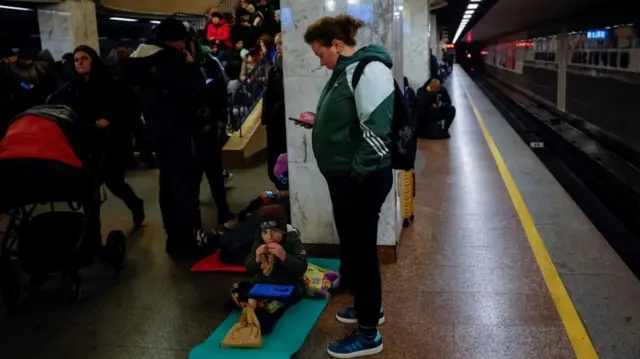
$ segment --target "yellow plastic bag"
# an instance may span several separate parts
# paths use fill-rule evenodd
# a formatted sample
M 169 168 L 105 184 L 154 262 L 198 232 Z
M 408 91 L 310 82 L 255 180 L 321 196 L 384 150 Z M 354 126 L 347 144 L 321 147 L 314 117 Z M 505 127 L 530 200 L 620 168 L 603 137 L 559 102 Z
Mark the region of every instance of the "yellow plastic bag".
M 230 330 L 221 344 L 222 347 L 231 348 L 263 348 L 263 339 L 258 319 L 255 313 L 255 311 L 257 304 L 256 300 L 250 299 L 248 304 L 244 306 L 239 320 Z

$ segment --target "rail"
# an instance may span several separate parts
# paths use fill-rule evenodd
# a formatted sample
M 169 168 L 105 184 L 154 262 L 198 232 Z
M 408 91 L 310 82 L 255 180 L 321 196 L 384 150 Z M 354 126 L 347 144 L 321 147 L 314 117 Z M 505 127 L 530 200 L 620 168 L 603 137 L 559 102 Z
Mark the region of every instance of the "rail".
M 230 95 L 228 111 L 229 118 L 228 125 L 228 129 L 232 132 L 240 131 L 240 136 L 242 136 L 242 126 L 246 121 L 248 117 L 261 99 L 266 88 L 266 82 L 270 64 L 266 58 L 262 58 L 258 63 L 249 73 L 244 80 L 239 82 L 237 86 Z

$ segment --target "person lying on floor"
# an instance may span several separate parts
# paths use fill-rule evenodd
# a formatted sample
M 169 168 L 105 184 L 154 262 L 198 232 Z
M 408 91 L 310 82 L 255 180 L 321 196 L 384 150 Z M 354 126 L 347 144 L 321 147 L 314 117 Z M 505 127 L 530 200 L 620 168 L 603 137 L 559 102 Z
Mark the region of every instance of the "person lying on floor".
M 273 191 L 264 191 L 256 198 L 249 203 L 250 204 L 237 214 L 239 220 L 244 221 L 247 216 L 255 212 L 262 207 L 271 204 L 279 204 L 285 206 L 286 219 L 290 218 L 287 208 L 288 208 L 289 195 L 288 188 L 288 158 L 287 153 L 282 153 L 277 159 L 276 163 L 273 170 L 273 175 L 278 189 Z
M 450 138 L 449 129 L 456 115 L 456 110 L 452 103 L 451 99 L 447 90 L 443 85 L 442 87 L 439 79 L 431 78 L 418 90 L 417 97 L 417 102 L 415 106 L 414 113 L 415 118 L 418 125 L 418 135 L 420 138 L 437 139 L 446 139 Z
M 287 225 L 284 209 L 279 205 L 270 205 L 261 208 L 259 213 L 260 225 L 260 232 L 256 236 L 252 251 L 246 261 L 245 265 L 248 274 L 256 276 L 254 282 L 243 282 L 234 284 L 231 292 L 235 302 L 241 305 L 249 301 L 249 293 L 254 283 L 282 285 L 290 285 L 296 287 L 290 298 L 275 300 L 258 300 L 258 306 L 255 311 L 263 335 L 271 334 L 276 323 L 282 316 L 286 310 L 302 299 L 305 289 L 303 278 L 308 264 L 305 251 L 300 238 L 299 232 L 292 227 Z

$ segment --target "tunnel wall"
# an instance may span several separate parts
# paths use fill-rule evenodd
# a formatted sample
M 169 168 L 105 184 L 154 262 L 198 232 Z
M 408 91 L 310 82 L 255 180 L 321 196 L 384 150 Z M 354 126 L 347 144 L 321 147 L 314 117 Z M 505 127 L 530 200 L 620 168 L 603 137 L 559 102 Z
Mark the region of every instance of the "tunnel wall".
M 615 27 L 605 30 L 595 30 L 569 33 L 566 53 L 560 53 L 556 34 L 526 40 L 497 43 L 487 46 L 485 59 L 486 71 L 490 76 L 524 89 L 555 105 L 558 100 L 558 56 L 567 56 L 565 111 L 584 120 L 610 136 L 640 152 L 640 40 L 635 29 Z

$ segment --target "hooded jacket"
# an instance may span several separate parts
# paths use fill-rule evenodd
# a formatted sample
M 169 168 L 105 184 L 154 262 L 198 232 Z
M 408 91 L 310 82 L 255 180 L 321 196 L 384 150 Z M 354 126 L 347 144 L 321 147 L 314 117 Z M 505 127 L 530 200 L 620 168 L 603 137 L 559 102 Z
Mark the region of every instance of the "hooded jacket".
M 361 179 L 378 170 L 391 165 L 390 153 L 389 149 L 394 106 L 394 79 L 391 72 L 392 60 L 387 51 L 380 45 L 370 45 L 360 49 L 350 57 L 340 57 L 331 77 L 325 86 L 318 102 L 312 137 L 313 150 L 320 170 L 324 175 L 338 175 L 349 173 L 353 179 Z M 352 88 L 352 80 L 356 66 L 364 57 L 376 57 L 379 61 L 370 62 L 365 68 L 356 88 Z
M 229 25 L 224 19 L 220 19 L 219 23 L 215 26 L 212 22 L 207 25 L 207 39 L 210 41 L 218 41 L 224 44 L 227 48 L 231 48 L 232 44 L 231 35 L 231 30 Z

